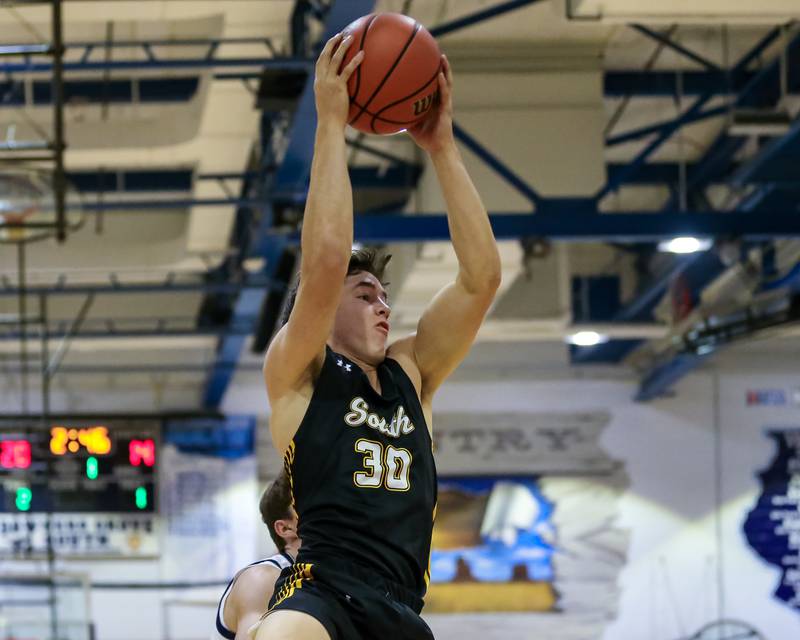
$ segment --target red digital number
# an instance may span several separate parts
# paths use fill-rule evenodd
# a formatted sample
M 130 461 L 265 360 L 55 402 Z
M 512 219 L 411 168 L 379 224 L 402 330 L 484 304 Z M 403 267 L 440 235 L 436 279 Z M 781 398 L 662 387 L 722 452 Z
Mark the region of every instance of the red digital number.
M 31 463 L 31 447 L 29 441 L 25 440 L 8 440 L 0 442 L 0 467 L 7 469 L 26 469 L 30 467 Z
M 131 440 L 129 446 L 129 460 L 131 465 L 136 466 L 142 465 L 149 467 L 154 466 L 155 460 L 155 446 L 153 438 L 143 440 Z

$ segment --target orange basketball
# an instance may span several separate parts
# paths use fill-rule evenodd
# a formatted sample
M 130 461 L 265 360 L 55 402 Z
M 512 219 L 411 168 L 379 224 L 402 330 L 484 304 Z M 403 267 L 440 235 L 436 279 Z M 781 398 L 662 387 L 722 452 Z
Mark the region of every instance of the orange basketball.
M 365 52 L 363 61 L 350 78 L 348 84 L 350 99 L 349 124 L 362 132 L 380 134 L 392 134 L 403 130 L 423 119 L 430 111 L 438 96 L 438 74 L 441 68 L 441 54 L 435 39 L 420 23 L 405 15 L 393 13 L 377 13 L 361 17 L 345 28 L 343 35 L 352 34 L 354 39 L 343 61 L 343 67 L 361 50 Z

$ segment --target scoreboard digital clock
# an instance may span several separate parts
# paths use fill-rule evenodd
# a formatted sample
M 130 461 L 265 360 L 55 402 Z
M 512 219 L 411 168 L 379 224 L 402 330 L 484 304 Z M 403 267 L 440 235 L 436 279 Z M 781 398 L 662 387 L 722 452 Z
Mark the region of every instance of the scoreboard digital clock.
M 46 427 L 36 422 L 0 422 L 0 513 L 41 512 L 66 513 L 113 512 L 150 513 L 155 511 L 155 492 L 157 465 L 157 444 L 161 422 L 150 419 L 120 419 L 106 422 L 57 421 Z

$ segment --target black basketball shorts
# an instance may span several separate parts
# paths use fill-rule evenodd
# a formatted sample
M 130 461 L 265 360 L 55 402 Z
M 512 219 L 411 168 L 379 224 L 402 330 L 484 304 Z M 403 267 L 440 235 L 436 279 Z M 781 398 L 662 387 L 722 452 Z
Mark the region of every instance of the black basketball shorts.
M 407 589 L 350 563 L 336 559 L 327 559 L 321 563 L 298 563 L 283 570 L 278 580 L 266 615 L 282 610 L 300 611 L 311 615 L 325 627 L 332 640 L 433 640 L 433 635 L 429 627 L 419 615 L 423 604 L 423 600 Z

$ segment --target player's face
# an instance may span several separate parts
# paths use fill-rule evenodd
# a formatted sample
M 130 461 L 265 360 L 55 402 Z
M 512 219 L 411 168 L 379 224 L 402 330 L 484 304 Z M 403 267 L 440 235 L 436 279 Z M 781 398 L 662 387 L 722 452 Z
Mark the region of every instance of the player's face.
M 377 277 L 367 272 L 360 272 L 347 277 L 335 319 L 332 337 L 336 345 L 366 363 L 376 365 L 384 360 L 389 329 L 390 309 L 386 292 Z

